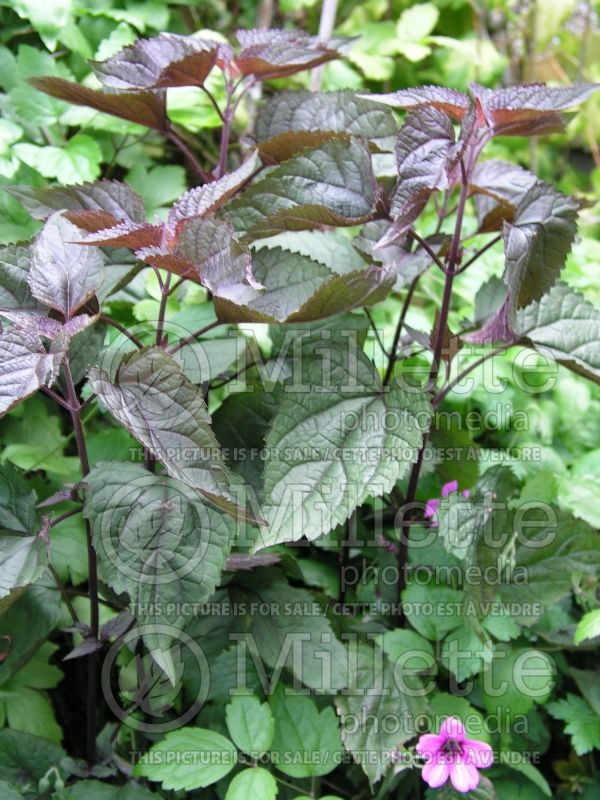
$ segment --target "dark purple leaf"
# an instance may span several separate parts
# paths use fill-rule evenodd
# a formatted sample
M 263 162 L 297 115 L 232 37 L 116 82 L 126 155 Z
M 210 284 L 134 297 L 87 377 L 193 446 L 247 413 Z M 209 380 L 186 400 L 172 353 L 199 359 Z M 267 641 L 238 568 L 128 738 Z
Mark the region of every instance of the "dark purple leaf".
M 440 110 L 455 120 L 462 120 L 471 107 L 470 99 L 463 93 L 453 89 L 432 85 L 426 85 L 397 91 L 393 93 L 380 95 L 357 95 L 362 98 L 368 99 L 394 107 L 410 109 L 432 108 Z
M 476 84 L 471 85 L 470 90 L 476 102 L 479 116 L 495 134 L 510 135 L 536 135 L 564 130 L 564 119 L 560 112 L 570 109 L 588 99 L 600 86 L 593 84 L 581 83 L 563 87 L 549 87 L 542 83 L 523 85 L 496 90 L 491 90 Z
M 526 193 L 538 180 L 536 176 L 517 165 L 496 160 L 489 160 L 478 164 L 473 171 L 470 180 L 470 191 L 476 195 L 474 199 L 479 225 L 479 231 L 484 232 L 500 230 L 504 221 L 513 222 L 515 217 L 516 210 Z
M 109 228 L 102 229 L 90 234 L 84 239 L 80 239 L 80 244 L 91 245 L 98 245 L 116 247 L 126 247 L 132 249 L 136 249 L 148 247 L 156 247 L 160 245 L 163 237 L 163 226 L 153 225 L 149 223 L 135 224 L 124 222 Z
M 62 660 L 65 661 L 83 657 L 100 650 L 103 646 L 102 642 L 96 639 L 89 638 L 85 640 L 68 653 Z
M 101 626 L 100 633 L 100 637 L 102 641 L 106 641 L 113 637 L 117 638 L 124 634 L 134 621 L 132 616 L 128 611 L 124 611 L 109 620 Z
M 108 220 L 102 227 L 108 227 L 118 221 L 128 221 L 134 223 L 142 223 L 145 219 L 145 210 L 142 198 L 125 183 L 111 180 L 101 180 L 97 182 L 71 186 L 60 186 L 48 188 L 37 188 L 29 186 L 19 186 L 7 187 L 7 191 L 22 203 L 35 219 L 44 220 L 55 211 L 98 213 L 97 219 Z M 101 227 L 90 227 L 78 221 L 78 213 L 64 214 L 79 227 L 95 231 Z M 83 220 L 96 218 L 81 216 Z
M 79 482 L 75 484 L 68 485 L 63 489 L 56 492 L 49 497 L 37 504 L 36 508 L 48 508 L 66 501 L 79 502 L 81 499 L 78 491 L 84 487 L 84 482 Z
M 27 244 L 11 244 L 0 248 L 0 309 L 10 309 L 14 310 L 43 308 L 31 293 L 27 280 L 31 264 L 31 246 Z
M 233 553 L 228 556 L 225 569 L 228 571 L 249 570 L 262 567 L 270 566 L 279 563 L 281 559 L 280 555 L 273 553 L 256 554 L 254 555 L 239 553 Z
M 479 330 L 466 334 L 461 337 L 464 341 L 471 343 L 488 345 L 496 343 L 497 344 L 513 342 L 517 339 L 512 329 L 509 318 L 511 305 L 508 294 L 501 306 L 485 323 Z
M 79 246 L 76 242 L 81 237 L 80 230 L 57 212 L 49 218 L 41 232 L 37 236 L 32 247 L 32 264 L 27 281 L 35 298 L 69 318 L 91 298 L 102 282 L 103 261 L 100 251 L 96 248 L 87 248 Z
M 114 90 L 135 90 L 156 89 L 181 86 L 202 86 L 211 70 L 216 64 L 219 51 L 219 42 L 169 33 L 163 33 L 150 39 L 141 39 L 131 45 L 127 46 L 105 61 L 90 61 L 92 68 L 105 87 Z
M 54 97 L 79 105 L 87 106 L 108 114 L 160 131 L 165 131 L 167 126 L 166 107 L 166 100 L 163 92 L 154 92 L 150 91 L 119 93 L 111 93 L 89 88 L 60 78 L 50 77 L 28 79 L 30 83 L 38 89 Z
M 60 361 L 60 356 L 47 353 L 38 337 L 28 331 L 14 328 L 0 334 L 0 416 L 4 414 L 18 403 L 33 394 L 41 387 L 50 385 L 56 377 Z
M 288 76 L 302 70 L 311 69 L 341 56 L 340 48 L 352 40 L 344 39 L 333 39 L 329 41 L 323 41 L 316 37 L 312 37 L 300 31 L 286 30 L 262 29 L 258 30 L 237 31 L 236 36 L 241 46 L 241 50 L 234 60 L 235 66 L 242 75 L 254 75 L 261 80 L 278 77 Z

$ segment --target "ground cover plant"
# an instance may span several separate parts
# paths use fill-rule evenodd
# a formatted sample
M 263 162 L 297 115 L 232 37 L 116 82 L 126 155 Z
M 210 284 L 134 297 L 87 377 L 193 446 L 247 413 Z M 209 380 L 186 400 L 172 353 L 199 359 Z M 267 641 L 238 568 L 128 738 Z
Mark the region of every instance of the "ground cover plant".
M 491 71 L 442 85 L 414 78 L 414 65 L 472 41 L 448 36 L 437 4 L 353 7 L 336 33 L 309 34 L 313 2 L 283 6 L 283 27 L 242 28 L 228 38 L 201 27 L 191 6 L 182 6 L 186 32 L 166 12 L 151 23 L 143 6 L 101 6 L 48 18 L 34 4 L 17 3 L 6 11 L 3 184 L 0 260 L 0 523 L 0 798 L 247 798 L 489 798 L 596 797 L 600 786 L 593 750 L 600 748 L 598 539 L 600 315 L 593 278 L 595 207 L 589 184 L 566 168 L 556 177 L 546 153 L 562 153 L 566 136 L 580 159 L 590 145 L 598 86 L 583 57 L 577 81 L 526 82 L 513 57 L 510 85 L 500 85 L 489 40 L 482 58 Z M 14 45 L 24 19 L 33 44 Z M 410 65 L 398 82 L 394 64 Z

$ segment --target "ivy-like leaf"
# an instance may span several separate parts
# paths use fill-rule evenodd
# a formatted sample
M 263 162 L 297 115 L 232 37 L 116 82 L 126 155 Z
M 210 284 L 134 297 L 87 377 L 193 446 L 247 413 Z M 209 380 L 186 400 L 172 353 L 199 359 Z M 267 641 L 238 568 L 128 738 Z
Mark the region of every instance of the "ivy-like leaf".
M 166 103 L 164 93 L 149 91 L 118 93 L 112 93 L 90 88 L 70 81 L 55 77 L 29 78 L 30 83 L 39 90 L 59 99 L 78 105 L 88 106 L 102 112 L 160 131 L 165 131 L 167 126 Z
M 270 250 L 264 249 L 254 253 L 252 259 L 254 277 L 265 289 L 263 293 L 256 292 L 242 304 L 229 301 L 222 293 L 215 300 L 215 310 L 221 320 L 231 322 L 305 322 L 321 319 L 384 299 L 391 289 L 395 276 L 392 269 L 375 265 L 337 274 L 325 265 L 303 255 L 288 252 L 280 248 L 274 248 Z
M 219 42 L 170 33 L 163 33 L 150 39 L 140 39 L 133 44 L 127 46 L 104 61 L 91 61 L 90 64 L 95 73 L 105 87 L 112 90 L 138 90 L 157 89 L 181 86 L 202 86 L 211 70 L 216 64 L 220 46 Z
M 423 394 L 409 393 L 395 386 L 385 392 L 374 366 L 360 350 L 332 347 L 303 365 L 304 379 L 311 391 L 294 391 L 293 385 L 274 417 L 266 442 L 268 456 L 265 469 L 266 515 L 270 526 L 259 533 L 257 548 L 306 537 L 312 540 L 344 521 L 369 495 L 378 496 L 390 490 L 415 459 L 430 417 L 430 402 Z M 369 468 L 365 469 L 364 452 L 369 452 Z
M 241 46 L 241 50 L 235 58 L 235 66 L 242 75 L 253 75 L 262 80 L 288 76 L 303 70 L 311 69 L 341 56 L 340 47 L 352 40 L 344 39 L 334 39 L 326 41 L 308 35 L 301 31 L 256 29 L 236 31 L 236 36 Z
M 273 95 L 261 111 L 257 121 L 256 134 L 262 156 L 268 155 L 278 161 L 284 160 L 310 144 L 310 136 L 323 136 L 326 132 L 365 138 L 381 146 L 385 146 L 390 138 L 397 134 L 397 125 L 391 112 L 369 99 L 358 96 L 353 92 L 345 90 L 330 92 L 286 91 Z M 315 140 L 313 148 L 320 143 Z
M 495 135 L 536 135 L 562 131 L 564 127 L 564 119 L 560 112 L 570 109 L 586 100 L 600 87 L 595 84 L 580 83 L 564 87 L 549 87 L 544 84 L 529 84 L 495 90 L 491 90 L 476 84 L 469 86 L 476 103 L 478 114 Z
M 440 110 L 455 120 L 462 120 L 470 110 L 471 104 L 468 96 L 459 91 L 441 86 L 428 85 L 401 90 L 393 93 L 380 95 L 359 95 L 359 97 L 367 98 L 393 107 L 409 109 L 432 108 Z
M 358 141 L 333 140 L 317 150 L 304 152 L 276 168 L 263 180 L 255 183 L 229 206 L 226 213 L 238 231 L 244 231 L 249 239 L 270 236 L 285 230 L 299 230 L 319 227 L 324 224 L 335 226 L 354 225 L 366 221 L 373 213 L 378 197 L 378 188 L 372 171 L 370 154 Z
M 560 363 L 577 373 L 595 382 L 600 384 L 600 311 L 595 308 L 580 294 L 563 283 L 560 282 L 541 298 L 517 313 L 516 332 L 534 346 L 547 351 Z
M 233 515 L 246 516 L 230 498 L 228 474 L 221 456 L 219 445 L 210 427 L 210 418 L 201 391 L 185 377 L 179 365 L 162 350 L 157 348 L 146 348 L 126 356 L 118 367 L 114 381 L 101 367 L 93 367 L 89 373 L 90 385 L 101 401 L 121 424 L 164 465 L 169 475 L 194 488 L 220 508 Z
M 75 243 L 80 236 L 79 229 L 57 212 L 49 218 L 42 230 L 35 239 L 32 250 L 32 265 L 27 279 L 32 293 L 38 300 L 69 318 L 91 298 L 102 282 L 103 259 L 100 252 L 95 248 L 84 248 Z

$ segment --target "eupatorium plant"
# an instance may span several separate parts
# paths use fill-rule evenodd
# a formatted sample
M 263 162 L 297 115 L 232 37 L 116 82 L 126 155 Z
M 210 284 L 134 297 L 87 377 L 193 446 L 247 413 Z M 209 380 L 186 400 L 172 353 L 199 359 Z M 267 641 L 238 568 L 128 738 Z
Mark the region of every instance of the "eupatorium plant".
M 428 708 L 419 675 L 412 675 L 411 691 L 398 685 L 391 663 L 397 651 L 385 632 L 402 631 L 403 613 L 381 614 L 376 626 L 384 644 L 340 615 L 290 610 L 256 616 L 247 610 L 253 603 L 306 605 L 313 595 L 293 582 L 303 575 L 303 560 L 290 567 L 291 544 L 337 548 L 343 570 L 359 540 L 343 541 L 354 525 L 367 531 L 375 497 L 396 520 L 398 578 L 389 599 L 404 601 L 411 529 L 429 527 L 451 557 L 466 566 L 508 556 L 482 550 L 480 536 L 491 515 L 486 493 L 514 499 L 519 488 L 508 470 L 491 470 L 469 491 L 442 491 L 442 500 L 415 506 L 428 438 L 436 437 L 435 414 L 457 383 L 478 365 L 516 345 L 541 351 L 569 369 L 600 383 L 600 313 L 559 278 L 575 237 L 579 203 L 515 164 L 486 158 L 485 147 L 494 137 L 543 135 L 563 130 L 566 112 L 587 99 L 597 87 L 531 85 L 495 90 L 473 85 L 469 94 L 430 85 L 378 96 L 348 92 L 275 92 L 262 103 L 254 133 L 232 148 L 237 115 L 251 86 L 320 65 L 341 55 L 344 41 L 324 42 L 290 31 L 247 31 L 238 33 L 239 47 L 172 33 L 141 41 L 92 66 L 101 89 L 50 77 L 31 80 L 42 92 L 158 130 L 185 155 L 194 185 L 174 203 L 165 219 L 148 219 L 141 197 L 126 183 L 107 179 L 75 186 L 9 189 L 43 226 L 33 242 L 1 249 L 0 409 L 4 414 L 37 391 L 45 392 L 70 418 L 82 479 L 45 501 L 40 511 L 18 472 L 7 469 L 8 499 L 3 509 L 1 603 L 10 631 L 32 584 L 52 593 L 47 577 L 55 579 L 78 636 L 68 658 L 87 660 L 87 767 L 65 761 L 55 774 L 116 778 L 127 749 L 139 752 L 134 774 L 176 791 L 208 786 L 228 775 L 244 752 L 251 767 L 232 778 L 232 798 L 257 781 L 263 798 L 274 797 L 272 770 L 300 780 L 328 775 L 341 759 L 342 745 L 359 762 L 371 785 L 397 779 L 390 754 L 406 751 L 419 732 L 416 721 Z M 205 164 L 188 135 L 169 122 L 166 99 L 170 88 L 195 86 L 209 94 L 222 121 L 218 161 Z M 50 531 L 74 514 L 84 514 L 87 547 L 89 618 L 82 618 L 52 563 Z M 448 327 L 457 279 L 493 246 L 504 251 L 501 291 L 457 333 Z M 140 445 L 139 459 L 89 461 L 84 416 L 89 407 L 108 415 Z M 142 270 L 154 270 L 158 292 L 155 319 L 129 330 L 106 313 L 109 303 Z M 382 367 L 364 351 L 368 308 L 394 293 L 403 303 Z M 432 331 L 416 331 L 405 322 L 418 283 L 427 270 L 440 271 L 444 286 Z M 242 676 L 269 699 L 227 694 L 238 687 L 242 634 L 253 634 L 254 655 L 272 670 L 271 683 L 255 669 Z M 427 765 L 423 775 L 433 787 L 450 777 L 460 792 L 477 786 L 479 772 Z M 191 305 L 184 324 L 170 313 L 171 300 L 204 288 L 212 304 L 209 316 Z M 465 635 L 492 638 L 492 647 L 520 633 L 499 634 L 481 610 Z M 227 699 L 226 725 L 192 725 L 202 707 Z M 558 543 L 591 540 L 588 527 L 565 517 L 558 525 Z M 250 323 L 269 324 L 270 354 L 237 335 Z M 392 732 L 371 724 L 343 725 L 366 710 L 377 720 L 389 715 L 404 723 Z M 334 759 L 286 765 L 285 753 L 299 745 Z M 577 570 L 593 570 L 600 552 L 596 542 L 576 549 Z M 223 396 L 212 421 L 207 404 L 218 390 L 243 376 L 246 390 Z M 283 668 L 288 682 L 322 696 L 319 704 L 304 694 L 288 697 L 275 686 Z M 227 100 L 220 107 L 205 84 L 211 70 L 222 72 Z M 239 615 L 200 614 L 199 603 L 240 603 Z M 422 381 L 407 378 L 415 351 L 429 354 Z M 476 344 L 480 356 L 464 369 L 454 369 L 458 350 Z M 165 757 L 189 752 L 221 754 L 211 765 Z M 444 749 L 447 733 L 422 738 L 419 752 Z M 510 570 L 498 591 L 506 597 L 519 593 Z M 423 229 L 422 214 L 436 203 L 437 227 Z M 210 688 L 198 699 L 199 670 L 209 670 Z M 456 675 L 460 682 L 482 669 L 478 660 Z M 3 666 L 16 671 L 24 655 L 10 653 Z M 43 757 L 44 773 L 60 760 L 60 750 Z M 145 692 L 130 689 L 134 666 Z M 381 671 L 376 690 L 368 683 L 376 663 Z M 268 752 L 271 767 L 255 765 Z M 294 745 L 294 720 L 303 740 Z M 333 708 L 342 719 L 342 743 Z M 453 524 L 456 507 L 467 513 Z M 378 755 L 361 761 L 364 750 Z

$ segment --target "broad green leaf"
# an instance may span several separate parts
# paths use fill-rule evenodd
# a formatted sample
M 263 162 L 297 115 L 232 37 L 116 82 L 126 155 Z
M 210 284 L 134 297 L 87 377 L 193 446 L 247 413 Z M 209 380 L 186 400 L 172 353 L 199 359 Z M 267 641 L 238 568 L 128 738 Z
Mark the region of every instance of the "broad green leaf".
M 416 735 L 416 720 L 427 708 L 423 686 L 412 670 L 395 661 L 394 668 L 380 650 L 361 644 L 351 656 L 357 661 L 354 666 L 356 673 L 354 681 L 349 690 L 336 696 L 335 701 L 337 712 L 341 719 L 342 740 L 346 749 L 353 754 L 367 776 L 371 786 L 379 781 L 388 770 L 393 753 L 403 744 Z M 384 720 L 394 720 L 394 725 L 386 725 Z M 365 753 L 371 753 L 370 758 L 364 758 Z
M 532 764 L 525 761 L 519 761 L 519 755 L 517 752 L 514 759 L 507 758 L 507 763 L 512 769 L 521 774 L 537 786 L 543 793 L 547 797 L 552 797 L 553 795 L 551 788 L 543 774 Z
M 435 27 L 439 18 L 439 9 L 432 3 L 421 3 L 413 6 L 403 11 L 398 21 L 396 31 L 399 39 L 408 42 L 417 42 L 429 35 Z
M 387 391 L 382 387 L 374 366 L 360 350 L 321 346 L 321 357 L 313 357 L 304 365 L 304 380 L 310 391 L 298 391 L 292 385 L 276 414 L 266 441 L 268 456 L 265 471 L 266 514 L 270 526 L 259 533 L 260 547 L 308 536 L 311 541 L 344 521 L 370 495 L 377 496 L 389 491 L 404 474 L 415 458 L 429 420 L 430 408 L 428 399 L 421 394 L 410 393 L 396 386 Z M 369 452 L 369 468 L 365 470 L 364 452 Z
M 26 785 L 30 782 L 37 786 L 38 781 L 42 778 L 51 767 L 58 767 L 60 760 L 66 755 L 63 749 L 56 743 L 43 738 L 18 731 L 3 729 L 0 733 L 0 779 L 12 784 Z
M 97 780 L 80 780 L 69 786 L 69 800 L 159 800 L 160 796 L 134 781 L 130 780 L 125 784 L 119 785 L 112 783 L 104 783 Z
M 382 647 L 387 657 L 393 662 L 409 653 L 415 653 L 426 658 L 433 655 L 433 648 L 430 642 L 412 630 L 406 629 L 395 629 L 384 633 L 382 641 Z M 422 660 L 421 667 L 425 663 Z
M 563 283 L 559 283 L 546 294 L 517 313 L 516 332 L 535 347 L 539 347 L 544 353 L 548 353 L 561 364 L 596 383 L 600 383 L 600 311 L 596 309 L 580 294 Z
M 574 643 L 577 645 L 586 640 L 595 638 L 600 636 L 600 609 L 596 609 L 585 614 L 579 622 L 575 632 Z
M 4 608 L 7 602 L 6 598 L 13 593 L 22 591 L 24 587 L 36 581 L 43 573 L 47 564 L 49 543 L 47 530 L 42 530 L 38 535 L 24 535 L 4 533 L 0 533 L 0 608 Z
M 157 165 L 148 170 L 141 165 L 135 165 L 127 176 L 127 182 L 140 196 L 147 210 L 147 215 L 149 219 L 153 218 L 157 210 L 175 201 L 186 190 L 186 177 L 184 168 L 178 165 Z
M 268 703 L 261 703 L 257 697 L 252 695 L 235 695 L 226 707 L 226 719 L 228 730 L 233 741 L 239 749 L 257 759 L 269 749 L 274 735 L 274 721 Z
M 142 757 L 133 770 L 135 775 L 161 783 L 163 789 L 190 791 L 199 788 L 203 788 L 217 782 L 231 771 L 237 762 L 237 753 L 233 744 L 225 737 L 212 731 L 200 728 L 184 727 L 166 734 L 162 740 L 150 748 L 147 758 Z M 190 753 L 195 753 L 196 757 L 190 759 Z M 181 758 L 176 758 L 179 753 Z
M 595 575 L 600 565 L 600 542 L 596 531 L 586 523 L 564 514 L 558 514 L 556 524 L 551 520 L 534 520 L 531 531 L 525 522 L 515 554 L 516 566 L 526 569 L 527 581 L 516 578 L 499 586 L 502 601 L 519 603 L 523 610 L 522 614 L 513 614 L 514 619 L 521 625 L 532 626 L 543 612 L 544 608 L 548 608 L 570 593 L 573 587 L 573 575 Z
M 34 530 L 36 517 L 35 507 L 36 503 L 36 493 L 22 475 L 12 464 L 8 463 L 0 467 L 0 526 L 5 530 L 22 533 L 30 533 Z
M 66 26 L 70 18 L 73 7 L 73 0 L 47 0 L 41 3 L 36 0 L 14 0 L 12 7 L 20 17 L 28 20 L 50 50 L 54 50 L 62 29 Z
M 58 213 L 50 217 L 34 243 L 32 251 L 32 264 L 29 274 L 28 281 L 33 295 L 41 302 L 70 318 L 81 306 L 85 304 L 99 287 L 102 281 L 103 259 L 98 249 L 82 246 L 76 243 L 80 236 L 79 229 Z
M 546 707 L 551 716 L 567 723 L 565 727 L 565 732 L 570 735 L 573 747 L 578 755 L 582 755 L 594 749 L 600 749 L 600 717 L 583 698 L 569 693 L 566 698 L 548 703 Z
M 377 197 L 376 184 L 368 151 L 357 140 L 339 141 L 334 140 L 315 150 L 303 152 L 273 170 L 261 181 L 256 182 L 228 207 L 227 214 L 237 231 L 243 231 L 248 238 L 253 239 L 273 235 L 284 230 L 298 230 L 316 228 L 323 224 L 335 226 L 354 225 L 366 221 L 373 212 Z
M 391 289 L 395 276 L 390 268 L 375 265 L 363 267 L 340 275 L 323 264 L 302 255 L 276 248 L 272 250 L 262 249 L 253 254 L 253 277 L 266 288 L 264 292 L 254 291 L 254 297 L 246 301 L 242 298 L 239 304 L 221 296 L 215 298 L 215 309 L 220 319 L 230 322 L 298 322 L 313 321 L 376 302 L 385 298 Z
M 487 666 L 486 673 L 487 681 L 485 685 L 492 688 L 484 696 L 484 704 L 489 714 L 498 713 L 498 709 L 508 709 L 512 715 L 526 714 L 537 704 L 546 702 L 556 685 L 557 666 L 551 656 L 540 650 L 525 647 L 519 648 L 510 645 L 496 644 L 493 657 Z
M 363 137 L 380 144 L 397 133 L 397 125 L 391 112 L 370 100 L 356 96 L 355 92 L 347 91 L 325 92 L 291 91 L 283 91 L 273 95 L 262 109 L 257 121 L 256 135 L 262 151 L 274 137 L 296 137 L 299 132 L 332 131 L 337 133 Z
M 420 635 L 432 641 L 440 641 L 446 633 L 461 624 L 461 618 L 444 612 L 449 608 L 457 608 L 463 600 L 463 595 L 461 591 L 444 586 L 426 585 L 412 583 L 402 592 L 402 601 L 407 619 Z
M 23 800 L 23 795 L 14 787 L 10 785 L 6 782 L 0 779 L 0 796 L 2 796 L 4 800 Z
M 100 173 L 100 165 L 102 161 L 102 152 L 98 143 L 90 135 L 79 133 L 68 140 L 64 146 L 60 147 L 52 145 L 39 146 L 27 143 L 18 143 L 13 147 L 13 151 L 18 158 L 27 165 L 32 167 L 45 177 L 54 178 L 65 184 L 76 183 L 94 180 Z
M 27 687 L 19 686 L 13 688 L 10 682 L 1 689 L 10 695 L 4 699 L 4 707 L 8 724 L 11 729 L 43 738 L 55 742 L 60 743 L 63 737 L 63 733 L 56 720 L 53 707 L 48 697 L 43 693 Z
M 146 348 L 124 357 L 117 370 L 114 381 L 101 367 L 93 367 L 89 374 L 89 381 L 95 393 L 118 421 L 164 465 L 169 475 L 196 489 L 212 502 L 229 513 L 238 513 L 237 507 L 230 498 L 227 472 L 220 453 L 219 446 L 210 427 L 210 419 L 201 391 L 185 377 L 179 365 L 160 348 Z
M 338 722 L 333 708 L 329 706 L 319 711 L 313 698 L 306 695 L 288 694 L 281 685 L 270 697 L 269 703 L 275 722 L 275 735 L 270 749 L 275 756 L 274 761 L 281 772 L 295 778 L 301 778 L 325 775 L 333 771 L 338 764 L 342 750 Z M 304 752 L 311 755 L 306 760 L 301 757 Z
M 275 800 L 278 792 L 277 784 L 275 779 L 266 769 L 259 767 L 245 769 L 232 779 L 225 796 L 225 800 L 247 800 L 247 798 L 256 798 L 256 800 Z
M 86 492 L 85 513 L 92 523 L 94 545 L 99 556 L 101 575 L 116 593 L 126 592 L 137 610 L 138 621 L 144 626 L 146 644 L 167 652 L 172 637 L 164 633 L 156 634 L 153 627 L 160 624 L 181 629 L 188 621 L 181 604 L 205 603 L 214 592 L 220 580 L 234 534 L 233 525 L 228 517 L 204 503 L 197 491 L 175 479 L 150 473 L 141 466 L 116 462 L 102 462 L 85 477 L 90 490 Z M 167 668 L 167 672 L 174 681 L 173 668 Z M 163 662 L 157 649 L 156 656 Z

